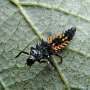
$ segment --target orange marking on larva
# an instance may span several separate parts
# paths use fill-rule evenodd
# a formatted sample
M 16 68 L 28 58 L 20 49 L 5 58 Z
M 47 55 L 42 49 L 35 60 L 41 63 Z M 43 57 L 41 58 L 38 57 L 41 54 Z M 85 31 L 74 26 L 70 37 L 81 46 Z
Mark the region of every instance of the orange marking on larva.
M 62 44 L 66 46 L 68 44 L 64 43 Z
M 57 48 L 59 50 L 62 48 L 58 45 Z
M 57 46 L 58 51 L 59 50 L 59 46 Z
M 55 48 L 54 46 L 55 50 L 59 50 L 59 46 L 55 46 Z
M 67 38 L 69 37 L 65 37 L 65 41 Z
M 51 43 L 51 41 L 49 40 L 46 42 Z
M 54 49 L 52 50 L 57 51 L 57 48 L 55 47 L 52 48 Z
M 56 49 L 58 49 L 58 46 L 55 46 Z
M 58 45 L 60 49 L 61 49 L 61 45 Z
M 64 41 L 64 43 L 68 44 L 70 42 L 68 41 Z
M 65 46 L 62 45 L 58 45 L 62 48 Z
M 50 37 L 50 40 L 52 40 L 52 37 Z
M 61 40 L 64 41 L 68 38 L 66 37 Z
M 58 45 L 59 46 L 52 46 L 53 50 L 56 51 L 62 48 Z
M 54 38 L 50 37 L 47 41 L 48 43 L 52 43 L 52 39 Z
M 52 44 L 53 47 L 55 44 Z
M 65 39 L 62 39 L 63 42 Z
M 62 33 L 63 38 L 64 36 L 64 34 Z
M 58 50 L 61 49 L 61 48 L 58 44 Z

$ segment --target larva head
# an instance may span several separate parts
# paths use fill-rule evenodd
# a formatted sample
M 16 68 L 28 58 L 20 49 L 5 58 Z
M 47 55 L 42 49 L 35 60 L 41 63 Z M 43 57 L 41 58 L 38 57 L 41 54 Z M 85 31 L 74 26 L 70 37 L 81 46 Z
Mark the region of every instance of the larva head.
M 29 66 L 31 66 L 33 63 L 34 65 L 35 59 L 33 56 L 31 56 L 27 59 L 27 63 L 25 63 Z

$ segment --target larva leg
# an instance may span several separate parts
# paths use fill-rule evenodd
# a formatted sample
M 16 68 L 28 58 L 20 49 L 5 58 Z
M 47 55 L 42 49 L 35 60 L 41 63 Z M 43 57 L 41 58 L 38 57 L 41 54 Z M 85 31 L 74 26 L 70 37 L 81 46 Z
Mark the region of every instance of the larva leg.
M 15 58 L 19 57 L 21 53 L 23 53 L 28 55 L 30 54 L 24 51 L 21 51 Z

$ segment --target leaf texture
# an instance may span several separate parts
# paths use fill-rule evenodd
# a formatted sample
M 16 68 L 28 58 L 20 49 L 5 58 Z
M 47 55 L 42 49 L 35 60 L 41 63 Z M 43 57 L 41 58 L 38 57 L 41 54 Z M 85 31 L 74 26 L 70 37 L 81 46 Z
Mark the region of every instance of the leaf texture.
M 60 56 L 61 54 L 63 58 L 63 62 L 62 64 L 58 64 L 61 58 L 54 56 L 54 59 L 60 68 L 67 81 L 69 85 L 71 90 L 89 90 L 90 88 L 90 1 L 88 0 L 18 0 L 11 0 L 16 2 L 22 8 L 23 12 L 23 14 L 20 10 L 17 5 L 9 0 L 0 0 L 0 90 L 68 90 L 65 86 L 62 80 L 59 76 L 55 70 L 50 70 L 47 65 L 48 64 L 40 64 L 37 62 L 30 68 L 25 65 L 26 61 L 26 60 L 28 56 L 21 54 L 19 58 L 15 58 L 15 56 L 22 50 L 26 50 L 24 51 L 30 52 L 30 47 L 35 46 L 38 41 L 40 41 L 40 38 L 44 38 L 46 40 L 50 37 L 53 32 L 56 34 L 60 34 L 60 32 L 64 31 L 72 27 L 77 27 L 77 30 L 75 35 L 73 39 L 68 46 L 64 50 L 60 52 Z M 24 15 L 27 15 L 28 20 L 27 21 Z M 40 36 L 39 34 L 38 32 L 40 32 Z

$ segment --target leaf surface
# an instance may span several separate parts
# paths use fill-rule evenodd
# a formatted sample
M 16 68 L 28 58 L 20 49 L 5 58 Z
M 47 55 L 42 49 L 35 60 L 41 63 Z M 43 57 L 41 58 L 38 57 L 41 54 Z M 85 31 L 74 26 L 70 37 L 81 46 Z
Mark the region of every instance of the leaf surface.
M 17 58 L 14 57 L 22 50 L 26 50 L 24 51 L 30 52 L 30 47 L 35 46 L 38 41 L 40 41 L 39 37 L 35 33 L 32 29 L 37 29 L 44 38 L 47 39 L 53 32 L 56 34 L 60 34 L 60 32 L 64 31 L 72 27 L 77 27 L 77 30 L 75 35 L 73 39 L 67 47 L 66 49 L 59 53 L 63 56 L 63 61 L 62 65 L 58 64 L 61 69 L 62 72 L 70 86 L 71 90 L 89 90 L 90 88 L 90 1 L 88 0 L 20 0 L 19 3 L 22 8 L 23 8 L 24 14 L 26 14 L 31 22 L 27 22 L 27 21 L 22 14 L 18 7 L 9 0 L 1 0 L 0 3 L 0 90 L 67 90 L 62 80 L 59 76 L 55 70 L 50 70 L 46 64 L 40 64 L 37 62 L 30 68 L 26 66 L 25 67 L 26 60 L 28 56 L 23 54 L 19 55 L 21 56 Z M 57 63 L 61 60 L 60 59 L 59 57 L 54 56 L 54 60 L 55 59 Z

